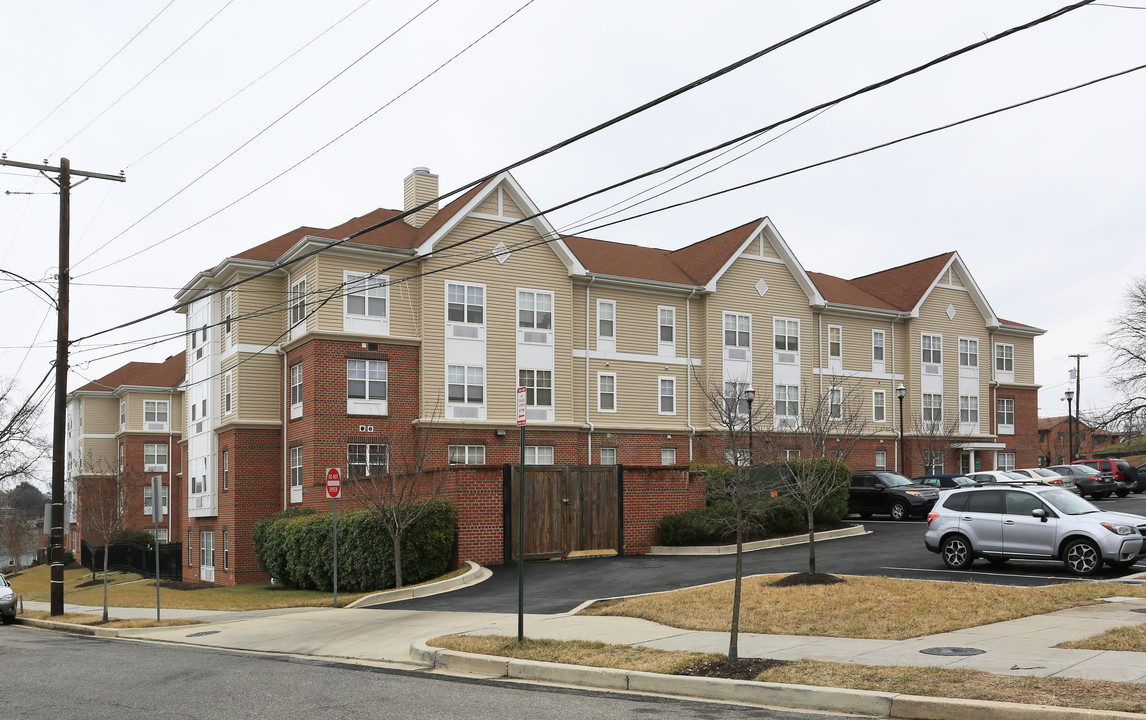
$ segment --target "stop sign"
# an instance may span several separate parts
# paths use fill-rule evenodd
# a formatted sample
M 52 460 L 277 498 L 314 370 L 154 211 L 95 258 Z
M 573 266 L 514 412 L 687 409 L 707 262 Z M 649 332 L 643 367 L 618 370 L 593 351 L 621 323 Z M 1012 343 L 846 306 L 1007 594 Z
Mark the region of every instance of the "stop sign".
M 340 499 L 342 494 L 341 481 L 341 473 L 339 468 L 328 468 L 326 475 L 326 489 L 328 497 L 332 499 Z

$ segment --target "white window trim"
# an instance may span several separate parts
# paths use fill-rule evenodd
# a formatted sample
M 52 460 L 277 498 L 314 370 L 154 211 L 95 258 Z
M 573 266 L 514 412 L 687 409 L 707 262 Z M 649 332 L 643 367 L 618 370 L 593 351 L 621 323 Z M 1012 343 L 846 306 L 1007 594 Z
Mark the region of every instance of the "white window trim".
M 444 317 L 447 327 L 457 325 L 464 325 L 485 329 L 488 316 L 488 287 L 483 283 L 478 283 L 448 280 L 444 284 L 445 301 L 443 309 Z M 449 294 L 450 286 L 459 286 L 463 288 L 465 299 L 463 303 L 463 320 L 449 320 L 449 307 L 450 303 Z M 470 322 L 468 310 L 470 306 L 468 292 L 469 288 L 480 288 L 482 292 L 482 321 L 478 323 Z
M 483 365 L 465 365 L 464 364 L 447 364 L 445 382 L 446 380 L 446 397 L 448 406 L 473 407 L 484 407 L 488 396 L 486 386 L 487 380 L 486 367 Z M 449 394 L 449 385 L 458 383 L 450 383 L 449 371 L 451 367 L 459 367 L 463 369 L 464 381 L 462 385 L 464 389 L 463 393 L 464 397 L 463 400 L 451 400 Z M 469 382 L 469 371 L 475 368 L 479 368 L 482 372 L 482 400 L 479 402 L 469 401 L 469 389 L 473 384 Z
M 677 463 L 677 453 L 675 448 L 661 448 L 661 466 L 675 466 Z M 671 459 L 671 462 L 666 462 L 666 459 Z
M 676 308 L 672 306 L 657 305 L 657 337 L 658 355 L 662 357 L 676 357 Z M 672 336 L 672 340 L 668 341 L 661 339 L 661 331 L 666 324 L 662 322 L 662 313 L 668 313 L 670 317 L 670 321 L 667 326 L 671 328 Z
M 1015 406 L 1014 399 L 1010 398 L 996 398 L 996 424 L 997 434 L 1002 435 L 1011 435 L 1015 434 L 1015 427 L 1014 423 L 1015 415 Z M 1010 410 L 1007 412 L 1000 411 L 1000 405 L 1004 403 L 1009 403 Z M 1001 421 L 1006 414 L 1010 414 L 1011 423 L 1006 423 Z
M 486 448 L 484 445 L 448 445 L 447 456 L 448 464 L 457 464 L 466 465 L 485 464 Z M 472 456 L 477 454 L 480 449 L 480 459 Z
M 596 327 L 596 338 L 598 351 L 604 351 L 615 352 L 617 336 L 617 317 L 616 300 L 597 299 Z M 612 318 L 609 320 L 612 324 L 612 335 L 601 335 L 601 308 L 608 305 L 612 311 Z M 611 346 L 607 348 L 601 347 L 603 342 Z
M 291 497 L 290 502 L 297 503 L 302 501 L 304 477 L 303 476 L 303 469 L 302 446 L 296 446 L 289 449 L 290 487 L 290 491 Z
M 875 470 L 887 470 L 887 450 L 882 448 L 877 448 L 874 453 L 873 465 Z M 882 460 L 880 459 L 882 455 Z
M 556 323 L 555 293 L 550 290 L 543 290 L 521 287 L 517 287 L 515 294 L 515 299 L 517 304 L 515 322 L 518 341 L 525 344 L 549 346 L 553 344 L 554 340 Z M 536 326 L 537 296 L 548 296 L 550 303 L 550 328 L 527 327 L 521 326 L 521 293 L 530 293 L 534 295 L 534 321 Z M 526 340 L 526 333 L 545 334 L 545 341 L 531 340 Z
M 123 432 L 126 428 L 127 405 L 125 400 L 120 400 L 119 407 L 119 430 Z
M 937 425 L 941 425 L 944 420 L 943 393 L 921 393 L 921 413 L 920 417 L 924 425 L 925 431 L 933 431 Z M 935 397 L 939 398 L 939 403 L 938 407 L 927 407 L 926 403 L 928 397 Z M 927 410 L 931 410 L 933 417 L 929 419 L 925 417 Z M 938 410 L 939 417 L 934 417 L 934 410 Z
M 214 568 L 214 531 L 209 531 L 205 530 L 200 532 L 200 546 L 199 550 L 200 558 L 200 566 L 206 568 Z
M 735 348 L 748 350 L 750 357 L 753 344 L 753 333 L 752 314 L 730 311 L 722 311 L 721 337 L 723 348 Z M 735 325 L 736 329 L 737 343 L 732 345 L 728 344 L 726 338 L 726 321 L 730 316 L 736 319 Z M 748 345 L 743 345 L 739 344 L 739 318 L 746 318 L 748 321 Z
M 677 415 L 676 388 L 676 376 L 658 376 L 657 383 L 657 405 L 658 415 Z M 662 400 L 666 397 L 662 392 L 662 382 L 669 381 L 672 385 L 672 411 L 664 411 L 662 408 Z
M 802 329 L 800 320 L 796 318 L 780 316 L 773 316 L 772 321 L 772 348 L 775 364 L 788 364 L 786 365 L 800 364 L 800 356 L 802 343 L 801 336 Z M 776 322 L 781 321 L 785 323 L 785 349 L 776 349 Z M 791 336 L 787 334 L 787 323 L 792 323 L 793 321 L 796 326 L 796 332 L 795 336 L 797 340 L 795 351 L 787 348 L 787 338 Z M 794 354 L 794 361 L 789 361 L 784 360 L 780 357 L 785 354 Z
M 617 463 L 616 447 L 601 447 L 599 453 L 600 465 L 616 465 Z
M 233 387 L 233 371 L 229 370 L 224 373 L 222 382 L 223 398 L 222 406 L 224 415 L 229 415 L 234 414 L 235 410 Z
M 224 529 L 222 532 L 222 565 L 224 569 L 229 569 L 230 565 L 229 560 L 229 537 L 228 530 Z
M 618 404 L 618 391 L 617 374 L 614 372 L 597 372 L 597 411 L 600 413 L 616 413 Z M 610 377 L 613 382 L 612 394 L 613 398 L 613 409 L 603 409 L 601 405 L 601 398 L 602 394 L 601 381 L 602 377 Z
M 842 370 L 843 358 L 843 329 L 842 325 L 833 325 L 829 324 L 827 327 L 827 353 L 829 370 L 839 371 Z M 838 344 L 839 346 L 837 355 L 832 353 L 832 334 L 834 330 L 839 334 Z
M 143 486 L 144 501 L 143 512 L 145 516 L 153 516 L 152 491 L 150 483 Z M 161 511 L 163 515 L 168 515 L 170 511 L 169 508 L 169 486 L 165 484 L 161 484 Z
M 887 404 L 886 399 L 887 393 L 883 390 L 872 390 L 872 406 L 873 412 L 872 416 L 873 422 L 880 423 L 887 423 Z M 877 418 L 875 412 L 876 407 L 882 407 L 883 413 L 883 418 Z M 882 402 L 877 405 L 876 400 L 877 395 L 881 397 Z
M 958 351 L 959 372 L 961 377 L 977 378 L 979 375 L 979 370 L 981 363 L 979 349 L 981 345 L 978 338 L 960 336 L 957 341 Z M 963 365 L 963 352 L 962 347 L 964 343 L 975 343 L 975 365 Z
M 942 371 L 944 355 L 943 338 L 941 334 L 922 332 L 920 335 L 920 358 L 921 366 L 934 365 L 938 366 L 940 375 Z M 923 337 L 928 337 L 932 338 L 932 345 L 931 352 L 934 353 L 934 347 L 935 339 L 938 339 L 939 347 L 939 362 L 937 363 L 932 360 L 925 360 L 924 357 L 925 348 L 923 346 Z M 927 374 L 935 374 L 933 373 L 924 373 Z
M 828 397 L 829 413 L 828 417 L 829 421 L 841 421 L 843 418 L 843 389 L 839 386 L 831 386 L 828 390 Z M 838 396 L 838 403 L 834 400 Z
M 292 280 L 289 286 L 289 300 L 287 317 L 289 338 L 294 339 L 299 337 L 307 331 L 307 278 L 304 276 L 296 281 Z
M 801 404 L 803 400 L 800 385 L 792 385 L 774 384 L 772 398 L 774 414 L 774 427 L 777 429 L 794 429 L 799 427 L 800 421 Z M 788 396 L 790 389 L 795 388 L 797 392 L 796 407 L 796 414 L 792 415 L 787 413 L 781 414 L 775 412 L 775 404 L 777 401 L 776 390 L 781 387 L 785 389 L 785 410 L 789 409 L 789 405 L 791 401 Z
M 554 446 L 550 445 L 544 446 L 525 446 L 525 465 L 552 465 L 555 459 Z M 538 462 L 538 454 L 548 454 L 548 462 Z
M 229 473 L 230 469 L 229 458 L 229 450 L 221 450 L 221 457 L 222 466 L 221 477 L 222 490 L 229 490 Z
M 372 466 L 382 466 L 382 472 L 377 474 L 389 474 L 389 446 L 383 443 L 348 443 L 346 449 L 346 462 L 347 474 L 350 478 L 369 477 L 369 473 Z M 360 446 L 365 448 L 366 457 L 365 468 L 367 474 L 360 476 L 354 474 L 352 467 L 359 464 L 351 462 L 351 447 Z
M 302 362 L 298 362 L 290 366 L 290 419 L 295 419 L 303 416 L 303 403 L 302 398 L 303 392 L 303 371 Z M 294 389 L 298 387 L 298 401 L 295 403 L 295 394 Z
M 168 450 L 169 449 L 166 443 L 144 443 L 143 450 L 144 472 L 167 472 L 170 460 Z M 160 452 L 154 451 L 152 453 L 155 462 L 147 463 L 148 448 L 162 448 L 163 462 L 158 462 Z
M 354 358 L 347 358 L 346 369 L 346 389 L 347 413 L 361 415 L 388 415 L 389 379 L 388 360 L 381 360 Z M 359 380 L 365 384 L 366 398 L 351 398 L 349 386 L 351 381 L 350 372 L 350 362 L 365 363 L 365 377 Z M 381 382 L 385 384 L 385 395 L 380 398 L 373 398 L 369 396 L 369 389 L 372 382 L 376 383 Z M 381 364 L 385 378 L 381 380 L 370 378 L 371 367 Z
M 222 307 L 223 348 L 225 352 L 234 345 L 234 304 L 235 300 L 233 291 L 229 291 L 224 295 Z
M 170 427 L 170 416 L 171 411 L 169 401 L 165 400 L 145 400 L 143 403 L 144 411 L 143 416 L 144 426 L 144 430 L 159 431 L 168 431 Z M 147 420 L 148 409 L 149 404 L 153 406 L 152 414 L 155 416 L 156 420 L 152 421 Z M 163 421 L 157 420 L 161 414 L 167 418 Z
M 555 404 L 555 399 L 556 389 L 554 379 L 555 372 L 551 369 L 531 368 L 518 368 L 518 387 L 527 387 L 527 408 L 544 409 L 553 409 Z M 547 404 L 540 404 L 536 402 L 537 394 L 537 373 L 549 373 L 550 384 L 548 389 L 551 401 Z M 528 403 L 528 390 L 529 386 L 521 382 L 521 372 L 530 372 L 534 373 L 533 379 L 534 403 Z
M 391 299 L 389 290 L 390 284 L 390 275 L 377 275 L 367 272 L 343 270 L 344 289 L 343 304 L 343 331 L 364 332 L 385 335 L 390 333 L 390 319 Z M 380 314 L 370 314 L 370 298 L 383 300 L 384 312 Z M 362 298 L 364 307 L 362 313 L 354 312 L 350 308 L 351 298 Z M 371 291 L 379 293 L 371 295 Z
M 1015 451 L 996 451 L 996 470 L 1003 471 L 1013 471 L 1015 467 Z M 1005 462 L 1005 458 L 1009 459 L 1009 462 Z
M 997 342 L 994 346 L 993 357 L 992 361 L 996 379 L 1001 382 L 1014 382 L 1015 346 L 1011 343 L 1005 343 Z M 1000 358 L 999 351 L 1003 348 L 1010 348 L 1010 358 L 1005 357 Z M 1005 364 L 1009 361 L 1010 369 L 1000 369 L 998 364 L 1001 358 Z
M 977 431 L 980 421 L 978 395 L 959 395 L 959 420 L 962 432 Z M 971 400 L 974 399 L 974 420 L 970 419 L 964 420 L 965 411 L 968 416 L 971 412 Z M 967 400 L 967 405 L 965 409 L 963 400 Z
M 872 362 L 875 363 L 885 364 L 887 352 L 886 343 L 886 331 L 882 330 L 872 329 Z M 877 359 L 875 356 L 875 349 L 880 347 L 882 358 Z M 881 340 L 877 346 L 876 340 L 877 334 Z

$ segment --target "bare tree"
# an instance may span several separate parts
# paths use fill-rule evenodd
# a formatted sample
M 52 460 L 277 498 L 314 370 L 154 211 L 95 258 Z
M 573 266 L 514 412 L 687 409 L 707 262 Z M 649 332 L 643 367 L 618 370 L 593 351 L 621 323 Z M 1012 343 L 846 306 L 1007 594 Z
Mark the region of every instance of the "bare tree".
M 403 587 L 401 543 L 405 533 L 431 510 L 431 501 L 441 494 L 447 475 L 443 469 L 430 469 L 429 454 L 434 445 L 437 406 L 430 421 L 420 428 L 399 420 L 390 420 L 385 430 L 386 444 L 381 446 L 353 446 L 348 461 L 348 481 L 344 486 L 350 496 L 372 512 L 393 541 L 395 587 Z M 372 448 L 378 449 L 377 454 L 372 454 Z
M 0 551 L 9 556 L 15 571 L 22 570 L 22 558 L 30 553 L 36 548 L 37 530 L 35 520 L 25 516 L 12 508 L 0 508 Z
M 127 493 L 128 485 L 121 470 L 105 460 L 93 460 L 89 458 L 81 464 L 72 480 L 72 493 L 78 505 L 78 519 L 85 540 L 94 546 L 103 548 L 103 621 L 108 622 L 108 567 L 109 545 L 116 540 L 124 528 L 128 500 Z
M 863 400 L 865 394 L 859 383 L 837 376 L 829 387 L 817 397 L 793 400 L 789 395 L 773 400 L 772 423 L 775 429 L 768 437 L 768 455 L 771 459 L 784 461 L 779 474 L 782 495 L 797 503 L 805 513 L 808 535 L 808 573 L 813 577 L 817 574 L 815 544 L 815 512 L 827 501 L 841 490 L 840 470 L 860 439 L 868 432 L 867 413 Z
M 746 382 L 727 382 L 722 385 L 697 383 L 705 397 L 710 432 L 697 437 L 708 447 L 710 457 L 719 459 L 720 471 L 708 475 L 707 493 L 710 500 L 729 505 L 730 514 L 709 521 L 720 530 L 734 534 L 736 549 L 732 614 L 728 658 L 733 664 L 738 661 L 738 637 L 743 575 L 743 541 L 745 536 L 762 529 L 762 519 L 770 506 L 778 501 L 778 493 L 774 483 L 769 482 L 768 474 L 752 470 L 752 460 L 754 455 L 753 434 L 759 429 L 760 419 L 767 414 L 761 411 L 761 404 L 755 403 L 755 391 Z M 760 444 L 765 441 L 757 435 Z
M 1123 309 L 1110 322 L 1110 329 L 1103 342 L 1112 355 L 1108 369 L 1108 384 L 1121 395 L 1121 399 L 1094 420 L 1103 427 L 1112 428 L 1146 413 L 1146 274 L 1133 279 L 1126 290 L 1123 300 Z
M 963 435 L 960 428 L 960 422 L 957 414 L 946 414 L 941 408 L 937 413 L 927 417 L 916 415 L 912 416 L 910 433 L 904 440 L 907 454 L 919 466 L 923 468 L 923 474 L 928 474 L 945 471 L 950 457 L 953 453 L 953 447 Z M 905 468 L 900 471 L 907 473 Z
M 12 379 L 0 379 L 0 489 L 9 481 L 32 478 L 35 467 L 45 455 L 51 444 L 37 433 L 37 424 L 43 405 L 29 397 L 21 398 Z

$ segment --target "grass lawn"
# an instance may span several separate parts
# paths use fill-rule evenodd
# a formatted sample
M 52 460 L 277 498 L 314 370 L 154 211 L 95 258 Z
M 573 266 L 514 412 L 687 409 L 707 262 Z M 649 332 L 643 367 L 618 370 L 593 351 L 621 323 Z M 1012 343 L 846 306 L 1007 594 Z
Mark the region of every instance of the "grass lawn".
M 181 590 L 163 587 L 161 582 L 160 603 L 162 608 L 183 609 L 247 611 L 252 610 L 332 605 L 332 593 L 307 590 L 291 590 L 279 585 L 212 586 L 188 590 Z M 143 578 L 138 574 L 110 572 L 109 576 L 108 605 L 114 607 L 155 607 L 154 578 Z M 102 575 L 97 574 L 95 583 L 88 584 L 92 579 L 91 572 L 83 568 L 65 569 L 64 597 L 66 603 L 97 606 L 103 606 Z M 10 575 L 8 579 L 16 593 L 29 601 L 50 601 L 50 569 L 46 564 Z M 371 593 L 353 593 L 339 592 L 339 605 L 344 606 Z M 466 570 L 463 568 L 442 578 L 450 577 Z
M 928 667 L 876 666 L 803 660 L 767 670 L 757 677 L 758 681 L 904 693 L 916 695 L 1048 705 L 1063 707 L 1136 712 L 1146 712 L 1146 700 L 1140 684 L 1063 678 L 1013 677 L 972 670 Z M 514 637 L 456 635 L 436 638 L 429 643 L 434 646 L 467 652 L 532 660 L 674 674 L 691 665 L 706 662 L 720 656 L 698 653 L 663 651 L 649 648 L 578 641 L 527 640 L 519 647 Z
M 1146 626 L 1142 625 L 1115 628 L 1095 636 L 1077 641 L 1063 643 L 1055 647 L 1074 649 L 1110 650 L 1141 652 L 1146 652 Z
M 741 632 L 899 640 L 999 622 L 1089 604 L 1108 596 L 1146 597 L 1146 587 L 1120 584 L 1074 582 L 1042 587 L 1022 587 L 848 576 L 846 583 L 810 586 L 770 587 L 781 575 L 751 577 L 744 580 L 740 625 Z M 732 580 L 717 584 L 608 602 L 585 609 L 583 614 L 637 617 L 683 629 L 724 632 L 730 631 Z

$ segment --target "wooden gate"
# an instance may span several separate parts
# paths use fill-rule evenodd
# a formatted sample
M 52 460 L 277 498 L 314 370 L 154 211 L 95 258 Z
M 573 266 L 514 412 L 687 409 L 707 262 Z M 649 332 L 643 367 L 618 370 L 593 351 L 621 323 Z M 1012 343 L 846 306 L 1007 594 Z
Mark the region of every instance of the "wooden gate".
M 565 557 L 577 551 L 614 550 L 619 554 L 623 551 L 622 539 L 621 466 L 525 466 L 525 558 Z M 519 534 L 517 529 L 519 490 L 517 465 L 507 465 L 505 494 L 507 498 L 505 524 L 507 529 L 506 562 L 517 558 Z

